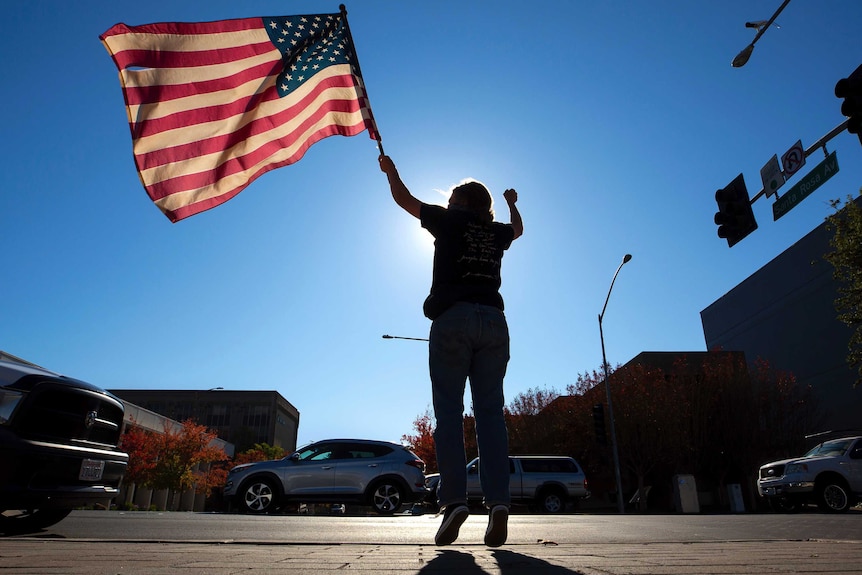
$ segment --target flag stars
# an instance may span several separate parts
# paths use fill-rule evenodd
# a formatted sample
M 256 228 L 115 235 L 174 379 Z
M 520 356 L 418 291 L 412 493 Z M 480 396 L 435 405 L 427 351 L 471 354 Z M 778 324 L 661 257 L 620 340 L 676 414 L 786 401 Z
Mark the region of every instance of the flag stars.
M 348 64 L 352 66 L 353 51 L 349 50 L 342 19 L 337 14 L 319 16 L 291 17 L 281 20 L 277 18 L 265 20 L 272 43 L 277 46 L 283 57 L 283 69 L 276 82 L 279 93 L 283 96 L 297 89 L 298 86 L 326 67 L 338 64 Z

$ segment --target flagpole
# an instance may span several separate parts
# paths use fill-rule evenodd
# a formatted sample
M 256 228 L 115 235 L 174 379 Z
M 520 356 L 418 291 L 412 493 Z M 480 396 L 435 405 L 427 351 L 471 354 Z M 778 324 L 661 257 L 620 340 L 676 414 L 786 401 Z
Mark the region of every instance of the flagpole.
M 368 105 L 368 109 L 375 128 L 375 135 L 380 155 L 384 155 L 384 152 L 380 135 L 379 130 L 370 105 L 370 98 L 368 98 L 367 89 L 364 83 L 364 79 L 362 74 L 358 56 L 358 51 L 352 35 L 347 17 L 347 12 L 345 4 L 340 4 L 339 9 L 342 15 L 346 32 L 353 49 L 357 73 L 362 82 L 362 86 L 365 91 L 365 95 Z

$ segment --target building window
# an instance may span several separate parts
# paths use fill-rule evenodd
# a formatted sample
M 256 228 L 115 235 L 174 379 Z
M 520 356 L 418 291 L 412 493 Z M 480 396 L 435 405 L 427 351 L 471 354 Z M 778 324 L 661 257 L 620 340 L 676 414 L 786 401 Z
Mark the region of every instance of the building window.
M 230 425 L 230 411 L 226 405 L 213 405 L 208 419 L 208 423 L 209 427 L 225 427 Z
M 248 406 L 243 416 L 242 426 L 252 428 L 268 428 L 269 422 L 269 412 L 267 406 L 259 405 L 251 405 L 253 406 Z

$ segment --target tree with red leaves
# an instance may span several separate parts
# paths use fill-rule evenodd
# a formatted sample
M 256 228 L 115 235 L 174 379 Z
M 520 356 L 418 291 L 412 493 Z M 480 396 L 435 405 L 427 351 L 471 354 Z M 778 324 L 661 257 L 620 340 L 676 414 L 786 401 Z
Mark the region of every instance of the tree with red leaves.
M 214 443 L 217 436 L 189 418 L 178 428 L 166 424 L 162 434 L 133 427 L 123 435 L 122 448 L 129 454 L 129 464 L 126 475 L 127 480 L 152 489 L 168 489 L 175 494 L 193 488 L 199 493 L 210 494 L 214 488 L 223 485 L 228 472 L 221 466 L 212 464 L 227 460 L 227 456 L 222 448 Z
M 251 448 L 243 452 L 235 454 L 232 465 L 238 465 L 255 462 L 274 460 L 281 459 L 285 456 L 285 452 L 283 448 L 276 446 L 271 446 L 266 443 L 258 443 Z
M 427 408 L 426 411 L 415 419 L 413 423 L 415 434 L 411 435 L 403 435 L 401 441 L 416 455 L 426 463 L 426 473 L 432 473 L 437 472 L 436 453 L 433 437 L 433 417 Z

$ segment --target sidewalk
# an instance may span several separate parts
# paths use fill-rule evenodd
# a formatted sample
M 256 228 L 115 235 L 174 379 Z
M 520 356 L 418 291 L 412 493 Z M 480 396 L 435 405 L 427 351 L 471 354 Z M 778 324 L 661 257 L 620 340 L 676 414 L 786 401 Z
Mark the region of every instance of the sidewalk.
M 10 575 L 260 575 L 267 574 L 308 575 L 359 572 L 369 575 L 448 574 L 481 575 L 613 575 L 740 574 L 857 574 L 862 572 L 862 545 L 858 542 L 803 540 L 577 545 L 542 541 L 531 544 L 507 545 L 495 550 L 479 545 L 454 545 L 442 548 L 431 545 L 399 544 L 270 544 L 195 542 L 170 543 L 57 539 L 20 538 L 0 538 L 0 572 Z

